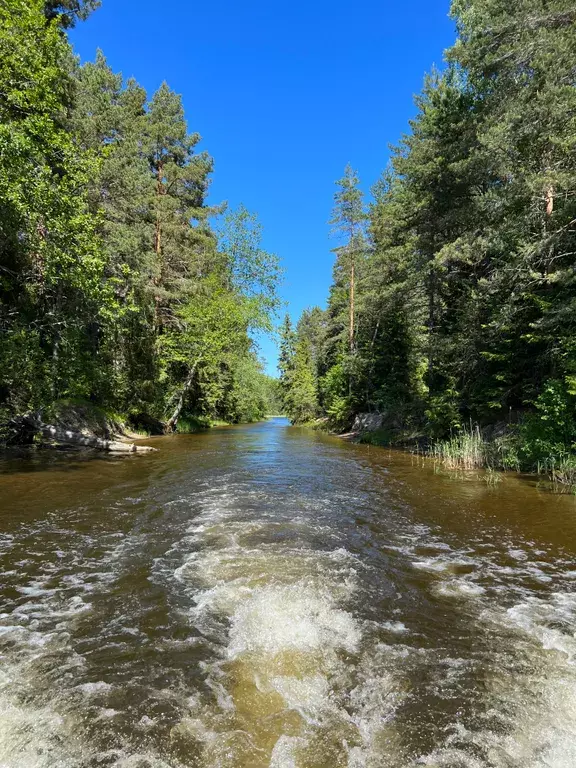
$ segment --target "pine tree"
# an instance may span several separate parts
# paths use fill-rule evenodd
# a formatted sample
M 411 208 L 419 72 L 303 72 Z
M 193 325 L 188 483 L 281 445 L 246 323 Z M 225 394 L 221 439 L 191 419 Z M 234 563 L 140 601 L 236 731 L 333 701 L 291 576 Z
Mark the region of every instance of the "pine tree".
M 90 13 L 100 6 L 102 0 L 45 0 L 43 4 L 46 17 L 50 20 L 54 19 L 64 28 L 69 28 L 75 25 L 76 20 L 83 20 L 87 18 Z
M 533 411 L 550 446 L 550 432 L 542 425 L 562 412 L 567 425 L 576 424 L 576 354 L 574 314 L 574 260 L 576 95 L 573 64 L 576 51 L 576 13 L 568 0 L 523 0 L 512 4 L 499 0 L 454 0 L 452 10 L 459 36 L 442 74 L 432 73 L 417 101 L 418 112 L 376 191 L 370 211 L 370 249 L 362 268 L 361 306 L 354 307 L 354 355 L 344 354 L 346 308 L 350 310 L 349 269 L 338 251 L 328 306 L 321 385 L 324 409 L 340 424 L 364 407 L 394 412 L 428 435 L 442 436 L 472 419 L 487 424 Z M 557 433 L 559 443 L 565 443 L 571 428 Z
M 290 416 L 291 408 L 291 394 L 292 380 L 294 368 L 295 344 L 296 339 L 290 316 L 286 313 L 280 333 L 280 346 L 278 367 L 280 375 L 280 388 L 283 410 L 283 412 Z
M 43 407 L 63 397 L 83 398 L 123 413 L 153 415 L 174 429 L 186 414 L 223 415 L 231 420 L 262 417 L 269 388 L 256 354 L 253 333 L 270 331 L 278 304 L 276 288 L 280 273 L 278 259 L 261 247 L 261 228 L 255 216 L 244 209 L 227 214 L 220 229 L 210 227 L 209 218 L 223 209 L 204 205 L 213 163 L 207 153 L 195 151 L 200 136 L 188 133 L 181 99 L 164 84 L 149 102 L 145 90 L 112 71 L 100 51 L 94 62 L 79 66 L 62 31 L 98 5 L 96 0 L 63 0 L 56 2 L 8 0 L 0 5 L 0 80 L 4 85 L 0 105 L 0 408 L 3 416 Z
M 114 375 L 107 377 L 108 392 L 105 396 L 112 399 L 116 408 L 121 411 L 129 404 L 134 408 L 148 409 L 159 394 L 153 381 L 158 375 L 155 347 L 153 285 L 156 268 L 153 244 L 154 228 L 151 208 L 155 183 L 143 146 L 146 138 L 146 92 L 133 81 L 124 82 L 122 76 L 112 73 L 102 52 L 98 52 L 95 62 L 86 64 L 75 71 L 75 98 L 69 124 L 80 146 L 98 158 L 98 171 L 89 182 L 88 192 L 92 211 L 98 222 L 106 264 L 106 273 L 115 294 L 119 310 L 106 324 L 100 335 L 101 354 L 109 359 Z
M 349 164 L 345 168 L 344 176 L 336 182 L 338 189 L 334 197 L 335 205 L 330 223 L 333 227 L 333 231 L 343 242 L 336 250 L 341 267 L 347 273 L 349 294 L 348 303 L 348 341 L 349 351 L 352 355 L 355 349 L 356 275 L 359 258 L 365 251 L 364 230 L 366 215 L 364 209 L 362 192 L 359 188 L 359 177 Z
M 206 225 L 208 216 L 216 211 L 204 206 L 213 162 L 206 152 L 195 154 L 194 150 L 200 139 L 199 134 L 188 134 L 181 98 L 164 83 L 149 102 L 146 118 L 146 155 L 156 183 L 150 207 L 154 225 L 153 246 L 155 254 L 154 297 L 156 309 L 156 322 L 159 328 L 171 322 L 171 305 L 183 294 L 190 292 L 196 279 L 207 273 L 207 258 L 215 253 L 215 238 Z

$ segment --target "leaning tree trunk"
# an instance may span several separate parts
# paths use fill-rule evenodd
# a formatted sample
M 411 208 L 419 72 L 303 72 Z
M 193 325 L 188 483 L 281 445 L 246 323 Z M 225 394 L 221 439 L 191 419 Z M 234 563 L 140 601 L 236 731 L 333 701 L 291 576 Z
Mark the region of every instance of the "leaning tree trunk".
M 193 383 L 197 366 L 200 361 L 200 358 L 194 362 L 194 363 L 190 369 L 179 396 L 177 402 L 174 412 L 166 424 L 166 432 L 173 432 L 176 427 L 182 411 L 189 391 Z
M 34 413 L 13 419 L 6 425 L 4 425 L 9 434 L 8 445 L 27 445 L 32 444 L 36 436 L 40 436 L 50 444 L 62 445 L 83 448 L 90 448 L 114 453 L 153 452 L 157 449 L 146 446 L 137 446 L 133 443 L 103 439 L 91 434 L 86 434 L 61 427 L 43 423 L 39 414 Z
M 58 444 L 68 445 L 96 449 L 116 453 L 151 452 L 157 450 L 147 446 L 137 446 L 133 443 L 123 442 L 112 440 L 107 440 L 54 426 L 41 424 L 39 432 L 43 437 Z

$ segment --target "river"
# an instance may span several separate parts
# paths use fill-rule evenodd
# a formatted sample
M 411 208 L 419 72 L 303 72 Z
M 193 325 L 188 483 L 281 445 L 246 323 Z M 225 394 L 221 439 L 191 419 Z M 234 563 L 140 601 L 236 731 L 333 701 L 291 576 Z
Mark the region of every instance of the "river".
M 257 425 L 216 429 L 205 434 L 154 439 L 158 454 L 117 458 L 72 457 L 49 453 L 0 461 L 0 768 L 356 768 L 573 768 L 576 764 L 576 500 L 555 495 L 528 478 L 511 476 L 494 485 L 475 475 L 453 477 L 402 453 L 350 444 L 276 420 Z

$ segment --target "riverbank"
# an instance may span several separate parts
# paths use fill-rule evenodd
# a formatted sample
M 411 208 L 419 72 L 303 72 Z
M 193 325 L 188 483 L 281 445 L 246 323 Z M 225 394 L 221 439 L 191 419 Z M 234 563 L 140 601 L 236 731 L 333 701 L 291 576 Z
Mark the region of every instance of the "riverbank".
M 91 403 L 79 400 L 61 400 L 39 411 L 7 419 L 0 426 L 0 450 L 31 448 L 59 448 L 104 451 L 114 453 L 152 452 L 157 449 L 135 442 L 151 437 L 169 434 L 195 434 L 220 426 L 231 426 L 232 422 L 200 416 L 189 415 L 181 418 L 172 429 L 168 429 L 167 424 L 146 413 L 124 415 L 110 412 Z
M 61 400 L 46 408 L 11 418 L 0 425 L 0 449 L 21 448 L 59 448 L 102 451 L 114 453 L 148 453 L 157 450 L 149 446 L 139 445 L 135 441 L 150 435 L 120 415 L 109 413 L 90 403 L 79 401 Z
M 327 416 L 308 423 L 308 427 L 331 434 L 345 440 L 379 447 L 399 449 L 429 459 L 444 469 L 454 471 L 482 470 L 493 476 L 500 472 L 520 472 L 543 476 L 564 490 L 576 491 L 576 457 L 571 444 L 546 439 L 546 434 L 538 414 L 530 413 L 514 423 L 500 422 L 482 427 L 472 423 L 443 437 L 434 437 L 425 430 L 398 425 L 393 419 L 377 413 L 364 413 L 356 415 L 349 429 L 342 430 L 341 425 L 334 425 Z M 549 431 L 557 430 L 557 426 L 546 426 Z

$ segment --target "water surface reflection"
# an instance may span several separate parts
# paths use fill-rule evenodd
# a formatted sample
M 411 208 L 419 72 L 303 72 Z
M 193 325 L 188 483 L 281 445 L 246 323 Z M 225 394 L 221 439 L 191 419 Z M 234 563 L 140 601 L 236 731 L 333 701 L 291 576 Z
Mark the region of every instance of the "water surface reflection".
M 2 576 L 0 594 L 0 765 L 14 768 L 291 767 L 304 768 L 445 766 L 451 768 L 562 768 L 576 765 L 576 595 L 576 520 L 574 499 L 546 493 L 529 480 L 511 476 L 493 487 L 476 477 L 454 480 L 404 454 L 348 444 L 274 420 L 265 424 L 213 430 L 208 434 L 155 439 L 159 454 L 118 459 L 45 455 L 4 460 L 0 466 L 0 542 Z

